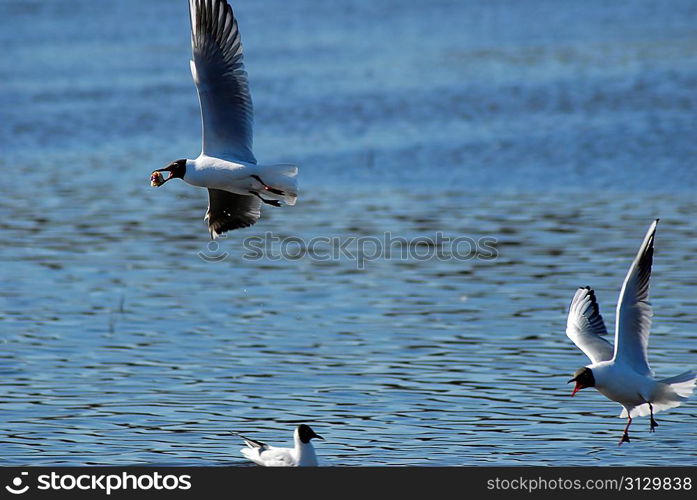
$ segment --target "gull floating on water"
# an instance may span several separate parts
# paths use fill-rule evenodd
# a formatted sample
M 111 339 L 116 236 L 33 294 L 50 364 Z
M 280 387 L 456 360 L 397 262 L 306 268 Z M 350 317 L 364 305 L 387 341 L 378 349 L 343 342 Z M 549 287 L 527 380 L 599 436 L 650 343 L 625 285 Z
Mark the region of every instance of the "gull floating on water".
M 245 457 L 259 465 L 272 467 L 277 466 L 293 467 L 294 466 L 307 466 L 312 467 L 318 465 L 317 457 L 311 441 L 314 438 L 324 439 L 318 435 L 307 425 L 301 424 L 294 430 L 294 448 L 282 448 L 274 447 L 262 442 L 247 438 L 238 434 L 245 442 L 247 447 L 240 450 Z
M 243 57 L 243 52 L 238 25 L 231 8 L 225 0 L 189 0 L 193 59 L 190 63 L 192 76 L 198 92 L 203 128 L 203 142 L 201 155 L 195 159 L 180 159 L 151 174 L 151 185 L 157 188 L 173 178 L 180 178 L 194 186 L 208 188 L 209 206 L 205 216 L 211 236 L 215 238 L 226 231 L 251 226 L 259 219 L 262 202 L 271 206 L 294 205 L 297 197 L 297 167 L 289 164 L 269 165 L 258 165 L 252 149 L 253 107 Z M 167 179 L 160 172 L 169 172 Z
M 576 382 L 572 395 L 584 388 L 594 387 L 606 397 L 621 404 L 624 408 L 619 417 L 628 419 L 620 444 L 630 441 L 628 432 L 633 417 L 650 415 L 650 432 L 654 431 L 657 425 L 653 413 L 679 406 L 691 394 L 697 381 L 697 372 L 688 371 L 676 376 L 656 381 L 648 362 L 647 352 L 652 313 L 652 309 L 648 301 L 649 285 L 654 249 L 655 230 L 659 220 L 655 220 L 650 227 L 624 281 L 619 297 L 616 313 L 614 348 L 603 336 L 607 333 L 594 292 L 590 287 L 579 288 L 570 304 L 566 334 L 591 360 L 591 364 L 578 370 L 569 382 Z

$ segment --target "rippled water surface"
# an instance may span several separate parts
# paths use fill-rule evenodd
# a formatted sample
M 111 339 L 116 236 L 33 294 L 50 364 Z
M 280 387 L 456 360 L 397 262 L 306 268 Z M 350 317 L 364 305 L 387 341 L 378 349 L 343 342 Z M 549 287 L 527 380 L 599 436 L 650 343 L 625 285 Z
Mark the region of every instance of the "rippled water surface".
M 307 422 L 327 439 L 316 446 L 327 465 L 695 465 L 697 398 L 657 417 L 661 427 L 650 435 L 646 418 L 635 419 L 631 445 L 616 446 L 623 426 L 619 406 L 589 389 L 570 399 L 569 375 L 588 361 L 565 337 L 566 309 L 577 285 L 593 285 L 609 327 L 622 280 L 650 220 L 660 216 L 651 293 L 655 314 L 649 356 L 659 377 L 697 367 L 697 120 L 697 5 L 690 1 L 607 6 L 604 2 L 452 2 L 446 1 L 234 2 L 243 37 L 257 114 L 255 151 L 262 162 L 298 162 L 303 190 L 297 207 L 265 210 L 258 225 L 211 244 L 202 221 L 206 194 L 174 181 L 158 191 L 148 186 L 149 171 L 177 158 L 197 155 L 200 135 L 197 102 L 188 71 L 188 20 L 185 2 L 0 1 L 1 37 L 7 63 L 0 68 L 0 169 L 0 465 L 158 464 L 243 465 L 234 430 L 282 445 L 296 423 Z M 419 255 L 377 257 L 362 264 L 344 254 L 337 259 L 313 258 L 294 242 L 285 248 L 296 257 L 250 259 L 244 239 L 266 235 L 301 238 L 420 238 Z M 446 247 L 425 240 L 446 237 L 490 238 L 497 258 L 447 258 Z

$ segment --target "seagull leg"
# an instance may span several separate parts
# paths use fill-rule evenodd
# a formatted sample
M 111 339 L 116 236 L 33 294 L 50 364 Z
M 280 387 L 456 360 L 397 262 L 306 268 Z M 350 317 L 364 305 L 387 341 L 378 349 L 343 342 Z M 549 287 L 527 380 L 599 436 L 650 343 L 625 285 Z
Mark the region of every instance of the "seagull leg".
M 650 432 L 655 432 L 655 427 L 659 426 L 658 425 L 658 424 L 654 418 L 653 413 L 653 407 L 652 405 L 649 401 L 648 403 L 650 410 Z
M 628 413 L 628 419 L 626 427 L 625 427 L 623 435 L 618 445 L 620 445 L 625 442 L 630 442 L 630 439 L 628 433 L 629 428 L 632 422 L 632 418 L 631 418 Z
M 285 195 L 284 191 L 274 188 L 271 187 L 264 183 L 260 177 L 256 175 L 251 175 L 252 179 L 253 178 L 262 184 L 265 190 L 270 192 L 271 193 L 282 196 Z
M 258 194 L 257 192 L 253 191 L 249 191 L 249 193 L 258 197 L 263 203 L 274 206 L 279 207 L 281 206 L 280 202 L 276 200 L 269 200 L 265 199 Z

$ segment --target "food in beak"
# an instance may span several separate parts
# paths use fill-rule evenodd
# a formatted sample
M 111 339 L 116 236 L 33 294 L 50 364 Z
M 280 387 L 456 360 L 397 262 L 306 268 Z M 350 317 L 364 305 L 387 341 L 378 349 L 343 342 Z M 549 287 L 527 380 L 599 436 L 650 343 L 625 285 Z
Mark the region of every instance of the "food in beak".
M 165 180 L 162 174 L 158 171 L 153 171 L 150 178 L 150 183 L 152 187 L 158 187 L 165 183 Z

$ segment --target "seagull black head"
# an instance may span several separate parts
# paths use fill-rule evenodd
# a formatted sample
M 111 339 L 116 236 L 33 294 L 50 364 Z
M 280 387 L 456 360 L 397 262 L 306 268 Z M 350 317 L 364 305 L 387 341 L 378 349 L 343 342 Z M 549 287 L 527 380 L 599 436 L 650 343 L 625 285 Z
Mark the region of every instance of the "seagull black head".
M 576 371 L 573 378 L 568 381 L 567 383 L 575 382 L 576 384 L 571 396 L 573 396 L 580 390 L 586 388 L 595 386 L 595 379 L 592 370 L 588 367 L 583 367 Z
M 302 424 L 297 427 L 298 436 L 301 442 L 306 444 L 310 442 L 311 439 L 316 438 L 321 439 L 325 439 L 314 432 L 307 424 Z
M 180 159 L 171 163 L 167 166 L 161 169 L 156 170 L 155 172 L 169 172 L 169 176 L 165 179 L 158 185 L 161 185 L 170 180 L 175 178 L 179 178 L 183 179 L 186 173 L 186 167 L 187 159 Z

